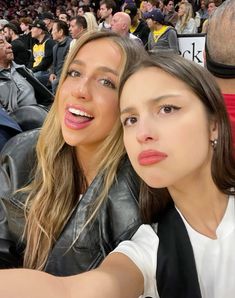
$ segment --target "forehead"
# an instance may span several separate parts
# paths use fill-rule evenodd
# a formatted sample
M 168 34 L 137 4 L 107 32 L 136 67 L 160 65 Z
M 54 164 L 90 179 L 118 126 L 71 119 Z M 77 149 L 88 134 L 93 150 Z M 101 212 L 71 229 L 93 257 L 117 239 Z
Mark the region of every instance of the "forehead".
M 214 8 L 215 7 L 215 3 L 209 3 L 208 8 Z
M 93 68 L 112 69 L 114 72 L 119 73 L 119 71 L 122 67 L 123 63 L 123 56 L 121 48 L 117 44 L 111 40 L 107 38 L 103 38 L 91 41 L 82 46 L 77 53 L 74 59 L 71 63 L 75 63 L 82 64 L 86 66 L 90 66 Z M 94 47 L 96 51 L 94 56 Z
M 31 29 L 32 30 L 42 30 L 40 28 L 36 27 L 33 26 Z
M 143 103 L 147 100 L 153 99 L 160 96 L 164 96 L 168 94 L 182 95 L 187 93 L 187 97 L 193 94 L 192 90 L 188 87 L 186 83 L 162 70 L 156 67 L 148 67 L 139 70 L 130 77 L 128 79 L 124 85 L 121 95 L 121 108 L 130 105 L 134 105 Z
M 115 42 L 108 38 L 99 38 L 101 39 L 93 40 L 89 41 L 89 42 L 82 46 L 80 50 L 78 51 L 77 55 L 84 55 L 82 54 L 91 55 L 94 59 L 98 60 L 98 58 L 97 57 L 109 55 L 116 55 L 119 53 L 121 56 L 121 52 L 122 52 L 120 48 Z M 96 55 L 94 55 L 94 47 L 96 50 Z M 105 59 L 108 60 L 108 58 Z
M 11 29 L 7 27 L 3 28 L 4 33 L 5 32 L 7 32 Z
M 106 4 L 102 4 L 100 7 L 100 9 L 107 9 L 107 8 Z
M 70 21 L 70 25 L 72 26 L 76 26 L 77 25 L 76 20 L 77 19 L 74 19 Z
M 58 23 L 56 22 L 54 23 L 53 24 L 53 30 L 56 30 L 58 27 Z
M 120 16 L 118 14 L 114 14 L 112 18 L 114 21 L 119 21 L 120 20 Z

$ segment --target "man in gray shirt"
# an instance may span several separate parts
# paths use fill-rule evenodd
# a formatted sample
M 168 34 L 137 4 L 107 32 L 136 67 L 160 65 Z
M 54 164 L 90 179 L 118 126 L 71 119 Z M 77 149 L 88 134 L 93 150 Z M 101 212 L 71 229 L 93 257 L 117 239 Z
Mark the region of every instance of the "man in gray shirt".
M 8 43 L 3 35 L 0 35 L 0 106 L 4 107 L 9 113 L 15 110 L 19 107 L 27 105 L 36 104 L 36 100 L 33 86 L 29 83 L 27 81 L 16 69 L 25 68 L 23 65 L 18 65 L 13 62 L 14 57 L 11 45 Z

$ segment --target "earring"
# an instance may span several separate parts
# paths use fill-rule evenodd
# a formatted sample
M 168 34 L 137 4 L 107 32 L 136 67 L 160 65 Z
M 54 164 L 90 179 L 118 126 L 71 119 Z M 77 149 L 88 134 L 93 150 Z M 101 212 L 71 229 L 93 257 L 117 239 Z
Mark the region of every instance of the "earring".
M 217 144 L 218 142 L 216 138 L 215 140 L 211 140 L 211 144 L 214 150 L 217 146 Z

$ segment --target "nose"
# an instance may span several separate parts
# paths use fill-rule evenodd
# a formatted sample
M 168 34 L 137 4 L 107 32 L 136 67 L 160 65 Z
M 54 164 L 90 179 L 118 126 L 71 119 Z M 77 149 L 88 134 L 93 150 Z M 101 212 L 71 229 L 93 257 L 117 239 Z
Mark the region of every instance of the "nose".
M 73 96 L 78 99 L 86 100 L 90 100 L 91 98 L 89 79 L 86 77 L 80 77 L 74 85 L 74 87 L 72 87 L 72 91 L 71 92 L 72 96 Z
M 158 137 L 156 132 L 154 123 L 151 123 L 148 119 L 144 119 L 146 120 L 139 121 L 136 132 L 136 138 L 139 143 L 147 143 L 156 141 L 158 138 Z
M 5 40 L 5 48 L 10 49 L 12 48 L 12 45 L 8 42 Z

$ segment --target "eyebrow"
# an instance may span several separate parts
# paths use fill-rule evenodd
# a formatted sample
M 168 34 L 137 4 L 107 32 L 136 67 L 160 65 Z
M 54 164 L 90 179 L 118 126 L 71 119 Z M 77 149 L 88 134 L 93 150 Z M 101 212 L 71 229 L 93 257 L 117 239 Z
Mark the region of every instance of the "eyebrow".
M 165 94 L 167 95 L 158 96 L 160 97 L 153 98 L 148 101 L 149 104 L 150 102 L 150 105 L 157 102 L 161 101 L 167 98 L 175 97 L 179 97 L 181 95 L 177 94 Z M 130 107 L 132 106 L 125 108 L 120 112 L 121 115 L 126 113 L 130 113 L 134 111 L 135 109 L 135 107 Z
M 97 67 L 97 70 L 103 72 L 108 72 L 114 74 L 116 76 L 120 75 L 119 74 L 119 72 L 113 69 L 106 66 L 101 66 Z M 71 62 L 70 66 L 74 64 L 77 65 L 81 66 L 85 66 L 85 63 L 83 61 L 76 59 L 74 60 L 72 61 L 74 62 Z

